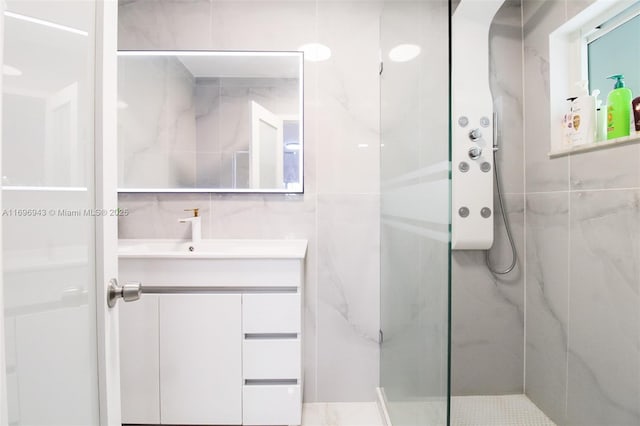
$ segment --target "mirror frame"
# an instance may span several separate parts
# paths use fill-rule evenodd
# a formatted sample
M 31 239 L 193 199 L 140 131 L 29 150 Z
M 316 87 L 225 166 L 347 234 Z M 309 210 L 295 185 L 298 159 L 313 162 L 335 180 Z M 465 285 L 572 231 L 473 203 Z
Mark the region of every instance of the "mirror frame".
M 299 67 L 299 100 L 298 98 L 300 121 L 299 131 L 300 149 L 299 167 L 300 173 L 300 188 L 295 190 L 283 188 L 260 189 L 254 188 L 137 188 L 123 188 L 118 185 L 117 192 L 122 193 L 216 193 L 245 194 L 304 194 L 304 123 L 305 119 L 304 106 L 304 53 L 300 51 L 275 51 L 225 50 L 135 50 L 118 49 L 117 56 L 233 56 L 287 56 L 298 57 Z

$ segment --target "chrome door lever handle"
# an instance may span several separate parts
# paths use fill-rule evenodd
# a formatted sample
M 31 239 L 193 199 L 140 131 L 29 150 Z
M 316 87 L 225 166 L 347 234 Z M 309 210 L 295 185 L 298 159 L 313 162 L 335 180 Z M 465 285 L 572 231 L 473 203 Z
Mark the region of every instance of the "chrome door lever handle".
M 113 308 L 116 304 L 118 299 L 122 298 L 124 302 L 130 302 L 138 300 L 140 298 L 142 291 L 142 286 L 140 282 L 135 282 L 119 285 L 117 279 L 113 278 L 109 282 L 107 297 L 108 307 Z

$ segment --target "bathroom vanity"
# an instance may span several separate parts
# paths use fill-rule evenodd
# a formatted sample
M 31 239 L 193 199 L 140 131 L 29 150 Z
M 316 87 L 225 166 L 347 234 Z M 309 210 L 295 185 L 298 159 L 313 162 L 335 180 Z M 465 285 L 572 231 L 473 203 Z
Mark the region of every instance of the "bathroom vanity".
M 302 327 L 304 266 L 307 240 L 205 240 L 195 243 L 173 240 L 119 240 L 119 282 L 136 281 L 142 282 L 143 294 L 138 302 L 120 304 L 122 423 L 149 424 L 300 425 L 303 381 L 302 366 Z

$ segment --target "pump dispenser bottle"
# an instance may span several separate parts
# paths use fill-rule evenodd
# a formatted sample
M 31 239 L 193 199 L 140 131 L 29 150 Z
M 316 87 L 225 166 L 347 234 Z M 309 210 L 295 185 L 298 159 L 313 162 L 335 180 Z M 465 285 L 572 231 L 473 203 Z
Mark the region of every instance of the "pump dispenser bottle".
M 628 136 L 630 135 L 631 121 L 631 110 L 632 94 L 631 90 L 625 87 L 624 79 L 624 75 L 614 75 L 607 78 L 616 80 L 614 88 L 609 94 L 607 100 L 607 140 Z
M 571 119 L 572 129 L 570 137 L 570 144 L 574 146 L 594 143 L 596 140 L 596 98 L 600 91 L 594 91 L 594 96 L 589 96 L 588 87 L 588 81 L 581 81 L 576 83 L 578 95 L 571 103 L 571 109 L 572 117 Z

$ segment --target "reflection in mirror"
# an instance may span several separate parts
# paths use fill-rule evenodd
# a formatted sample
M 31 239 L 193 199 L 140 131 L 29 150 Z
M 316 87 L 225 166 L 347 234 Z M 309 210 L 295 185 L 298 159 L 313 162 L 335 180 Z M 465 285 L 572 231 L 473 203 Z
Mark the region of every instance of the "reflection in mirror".
M 0 423 L 12 425 L 92 425 L 101 422 L 98 390 L 97 313 L 95 218 L 79 212 L 95 211 L 94 174 L 94 135 L 96 43 L 95 34 L 97 1 L 39 1 L 7 0 L 2 2 L 0 20 L 0 36 L 3 40 L 2 93 L 2 249 L 0 257 L 2 264 L 2 317 L 4 338 L 0 347 L 3 372 Z
M 43 14 L 34 3 L 9 2 L 10 9 L 4 12 L 4 52 L 2 100 L 3 106 L 3 127 L 2 186 L 11 188 L 34 187 L 51 188 L 85 187 L 86 183 L 86 162 L 89 157 L 84 145 L 88 137 L 84 127 L 90 116 L 91 104 L 88 97 L 92 89 L 87 83 L 85 74 L 89 63 L 85 53 L 90 46 L 89 32 L 69 26 L 50 22 L 55 19 L 66 24 L 78 26 L 79 17 L 86 11 L 88 4 L 77 15 L 64 17 L 51 11 L 42 18 Z M 69 7 L 69 3 L 60 3 L 61 8 Z
M 144 51 L 120 51 L 118 61 L 118 126 L 119 192 L 195 192 L 303 192 L 303 116 L 302 112 L 303 92 L 302 53 L 298 52 Z

